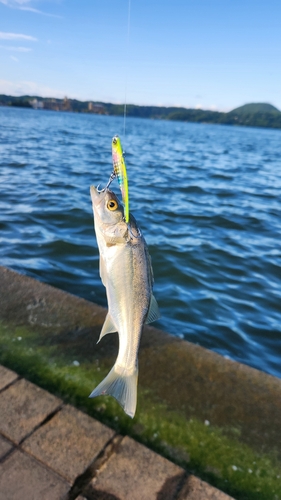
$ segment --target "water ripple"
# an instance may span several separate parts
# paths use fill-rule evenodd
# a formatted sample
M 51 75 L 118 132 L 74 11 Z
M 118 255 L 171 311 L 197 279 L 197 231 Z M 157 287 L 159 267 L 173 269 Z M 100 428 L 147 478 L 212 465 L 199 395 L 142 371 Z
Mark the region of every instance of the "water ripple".
M 174 334 L 280 377 L 281 365 L 280 301 L 281 297 L 281 235 L 280 216 L 281 202 L 280 131 L 135 119 L 127 119 L 125 146 L 130 185 L 131 206 L 148 242 L 153 263 L 155 279 L 155 292 L 162 314 L 158 326 Z M 0 163 L 1 167 L 0 198 L 0 251 L 1 263 L 102 305 L 106 305 L 105 292 L 99 277 L 97 245 L 94 234 L 89 185 L 106 184 L 111 168 L 111 136 L 124 130 L 122 118 L 18 109 L 0 108 Z

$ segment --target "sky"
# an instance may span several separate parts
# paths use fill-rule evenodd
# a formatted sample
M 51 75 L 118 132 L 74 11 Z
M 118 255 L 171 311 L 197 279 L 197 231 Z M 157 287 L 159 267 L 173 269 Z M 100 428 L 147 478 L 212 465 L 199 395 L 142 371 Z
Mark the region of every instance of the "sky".
M 106 102 L 146 105 L 179 106 L 227 111 L 249 102 L 269 102 L 281 110 L 281 0 L 65 0 L 0 0 L 0 93 L 12 95 L 37 95 L 47 97 L 65 97 Z

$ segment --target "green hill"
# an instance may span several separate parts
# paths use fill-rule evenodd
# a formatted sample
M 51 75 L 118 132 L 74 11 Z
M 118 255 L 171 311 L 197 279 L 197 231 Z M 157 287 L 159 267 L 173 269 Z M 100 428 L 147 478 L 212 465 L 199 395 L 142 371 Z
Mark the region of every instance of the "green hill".
M 270 104 L 266 103 L 250 103 L 239 107 L 232 110 L 231 113 L 242 114 L 246 114 L 265 113 L 280 113 L 280 112 L 277 108 Z

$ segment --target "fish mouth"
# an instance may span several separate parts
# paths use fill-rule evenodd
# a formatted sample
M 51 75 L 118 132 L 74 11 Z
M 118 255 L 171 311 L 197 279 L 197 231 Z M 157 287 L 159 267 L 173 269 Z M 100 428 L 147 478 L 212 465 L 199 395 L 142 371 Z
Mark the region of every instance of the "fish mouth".
M 90 194 L 94 196 L 98 196 L 101 191 L 97 188 L 99 188 L 99 186 L 95 187 L 96 186 L 92 185 L 90 187 Z

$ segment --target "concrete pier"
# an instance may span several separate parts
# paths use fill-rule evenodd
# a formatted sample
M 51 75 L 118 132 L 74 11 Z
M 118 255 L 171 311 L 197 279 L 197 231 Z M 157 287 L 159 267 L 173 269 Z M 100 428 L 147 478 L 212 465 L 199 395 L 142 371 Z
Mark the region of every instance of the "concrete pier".
M 120 436 L 111 429 L 71 406 L 63 404 L 61 400 L 31 383 L 21 378 L 15 373 L 0 365 L 0 379 L 1 383 L 0 400 L 0 500 L 75 500 L 97 499 L 111 500 L 115 499 L 130 500 L 178 499 L 185 500 L 232 500 L 228 496 L 192 475 L 189 475 L 181 468 L 128 437 Z
M 98 495 L 97 491 L 111 491 L 111 498 L 178 498 L 182 499 L 221 498 L 217 489 L 207 494 L 207 484 L 196 478 L 196 474 L 238 498 L 265 499 L 281 499 L 281 481 L 276 471 L 281 469 L 281 380 L 249 367 L 227 359 L 215 353 L 148 326 L 144 329 L 139 356 L 139 395 L 136 419 L 130 420 L 106 397 L 85 401 L 85 410 L 110 425 L 103 441 L 98 446 L 98 453 L 116 436 L 131 435 L 118 441 L 119 451 L 114 460 L 109 455 L 106 468 L 88 484 L 87 498 L 108 498 Z M 118 339 L 116 334 L 107 335 L 100 344 L 96 345 L 106 312 L 106 309 L 0 266 L 0 317 L 2 333 L 0 361 L 35 381 L 35 371 L 25 363 L 30 354 L 58 374 L 58 366 L 65 367 L 65 381 L 74 387 L 78 376 L 88 390 L 88 374 L 97 380 L 113 366 L 118 350 Z M 41 430 L 35 416 L 30 429 L 25 421 L 18 425 L 17 434 L 9 435 L 8 424 L 3 424 L 4 447 L 9 455 L 11 447 L 16 447 L 15 457 L 32 456 L 49 467 L 52 454 L 40 444 L 40 439 L 55 439 L 52 425 L 67 428 L 68 422 L 75 422 L 74 408 L 63 405 L 58 387 L 53 405 L 38 416 L 41 423 L 49 414 L 56 413 Z M 173 473 L 162 472 L 162 457 L 151 459 L 151 471 L 159 459 L 160 482 L 155 485 L 152 496 L 129 496 L 123 478 L 121 490 L 114 493 L 112 488 L 117 476 L 131 478 L 134 491 L 138 489 L 138 481 L 143 482 L 142 460 L 149 463 L 151 451 L 132 440 L 132 437 L 147 444 L 170 459 L 169 464 Z M 3 376 L 4 391 L 2 396 L 18 388 L 18 398 L 28 382 L 16 379 L 17 375 L 0 371 L 0 389 Z M 92 454 L 78 471 L 67 472 L 56 464 L 51 466 L 70 486 L 91 464 Z M 267 479 L 272 488 L 272 496 L 264 497 L 261 471 L 262 463 L 268 463 Z M 159 494 L 164 484 L 174 487 L 168 477 L 177 477 L 174 493 L 167 497 Z M 49 389 L 50 382 L 41 373 L 39 383 Z M 203 488 L 204 496 L 192 496 L 192 488 Z M 217 443 L 229 452 L 214 454 Z M 33 397 L 32 412 L 40 411 Z M 0 403 L 5 412 L 10 403 Z M 14 427 L 13 420 L 5 417 L 5 421 Z M 198 440 L 193 447 L 192 439 Z M 19 362 L 15 360 L 24 355 Z

